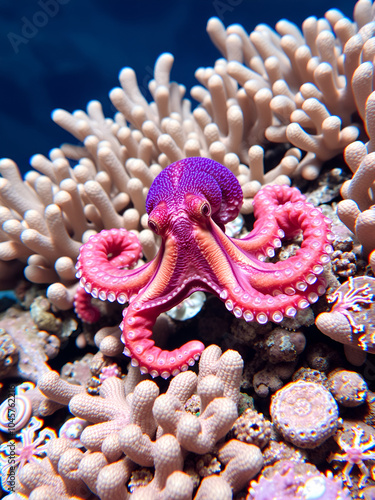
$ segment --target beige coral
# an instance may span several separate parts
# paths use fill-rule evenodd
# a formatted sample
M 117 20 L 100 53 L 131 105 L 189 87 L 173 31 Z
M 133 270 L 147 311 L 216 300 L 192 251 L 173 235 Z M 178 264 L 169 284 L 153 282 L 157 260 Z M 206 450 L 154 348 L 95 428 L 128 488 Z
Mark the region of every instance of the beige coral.
M 28 498 L 43 499 L 47 493 L 53 493 L 52 497 L 58 496 L 62 498 L 71 498 L 84 499 L 88 497 L 88 489 L 77 474 L 77 469 L 83 456 L 83 452 L 77 448 L 68 440 L 64 438 L 58 438 L 50 441 L 47 450 L 47 456 L 41 461 L 34 461 L 26 464 L 20 471 L 18 475 L 18 481 L 17 492 L 26 495 L 33 495 Z
M 171 382 L 167 392 L 156 398 L 152 410 L 153 416 L 158 426 L 157 437 L 167 434 L 173 434 L 184 449 L 200 454 L 212 451 L 215 444 L 229 431 L 237 417 L 237 406 L 243 363 L 241 356 L 235 351 L 229 350 L 222 354 L 219 347 L 212 345 L 205 349 L 202 354 L 199 365 L 199 378 L 193 372 L 183 372 L 177 375 Z M 152 434 L 144 432 L 140 425 L 127 425 L 120 433 L 120 445 L 122 450 L 137 463 L 146 466 L 153 465 L 153 447 Z M 200 400 L 201 410 L 199 418 L 185 410 L 184 405 L 194 392 L 196 388 Z
M 152 406 L 160 391 L 154 382 L 147 380 L 140 382 L 130 394 L 126 395 L 123 381 L 115 377 L 111 377 L 103 381 L 100 390 L 100 396 L 91 396 L 87 394 L 79 394 L 73 397 L 69 405 L 70 411 L 76 416 L 87 420 L 93 424 L 86 427 L 81 436 L 81 442 L 89 449 L 93 451 L 99 451 L 106 440 L 112 433 L 117 433 L 125 426 L 131 423 L 138 424 L 145 434 L 153 434 L 157 428 L 152 415 Z M 109 453 L 116 452 L 113 448 L 116 444 L 110 447 Z
M 40 493 L 40 498 L 51 493 L 69 496 L 72 487 L 65 483 L 69 480 L 82 481 L 92 492 L 104 500 L 116 497 L 120 499 L 136 498 L 175 499 L 187 500 L 192 498 L 193 484 L 189 476 L 182 472 L 187 449 L 201 455 L 207 452 L 216 453 L 223 469 L 218 477 L 205 479 L 195 497 L 204 499 L 208 488 L 229 495 L 241 489 L 262 467 L 262 453 L 258 447 L 235 440 L 223 444 L 222 439 L 230 429 L 237 416 L 237 406 L 243 363 L 241 356 L 235 351 L 229 350 L 223 353 L 218 346 L 211 345 L 202 353 L 199 366 L 199 377 L 192 371 L 183 372 L 172 379 L 165 394 L 158 396 L 159 389 L 153 380 L 140 380 L 139 370 L 131 365 L 125 381 L 115 377 L 109 377 L 102 382 L 99 396 L 91 396 L 85 393 L 82 386 L 74 385 L 61 379 L 56 372 L 50 371 L 39 381 L 39 387 L 50 400 L 68 406 L 73 414 L 87 420 L 89 424 L 80 435 L 80 441 L 88 451 L 84 453 L 75 448 L 71 451 L 73 442 L 60 438 L 49 448 L 47 458 L 39 465 L 30 470 L 27 477 L 21 476 L 22 491 L 28 492 L 34 486 Z M 147 486 L 138 488 L 130 496 L 125 486 L 135 465 L 155 467 L 155 476 Z M 185 404 L 195 392 L 200 398 L 201 416 L 194 416 L 185 409 Z M 51 472 L 49 463 L 55 469 Z
M 373 32 L 370 22 L 373 17 L 365 2 L 359 2 L 354 11 L 354 20 L 361 19 L 356 26 L 337 9 L 328 10 L 324 19 L 309 18 L 304 21 L 301 31 L 293 24 L 285 20 L 278 22 L 275 31 L 265 24 L 259 25 L 248 35 L 242 26 L 237 24 L 226 27 L 216 18 L 209 19 L 207 31 L 224 58 L 217 60 L 213 68 L 200 68 L 195 75 L 203 86 L 193 88 L 192 94 L 206 111 L 206 127 L 216 127 L 216 135 L 226 144 L 230 143 L 233 151 L 248 165 L 247 148 L 255 144 L 264 144 L 265 137 L 272 142 L 289 142 L 309 153 L 289 175 L 300 173 L 308 179 L 315 178 L 318 174 L 323 161 L 343 151 L 344 147 L 356 139 L 359 132 L 357 127 L 351 125 L 351 116 L 357 106 L 362 117 L 364 104 L 371 90 L 371 39 Z M 237 127 L 242 135 L 242 141 L 230 141 L 230 110 L 242 110 L 242 119 Z M 361 63 L 367 65 L 360 69 Z
M 362 245 L 365 256 L 369 256 L 375 248 L 374 227 L 375 222 L 374 209 L 375 181 L 375 150 L 374 146 L 375 130 L 375 92 L 372 92 L 372 83 L 370 95 L 366 86 L 363 91 L 363 99 L 366 97 L 362 112 L 365 119 L 366 130 L 370 140 L 365 144 L 360 141 L 356 141 L 349 145 L 345 150 L 345 159 L 353 173 L 352 178 L 344 183 L 341 189 L 341 193 L 344 200 L 339 203 L 337 209 L 338 214 L 342 222 L 355 234 Z M 373 68 L 371 68 L 371 74 L 373 74 Z M 366 63 L 368 65 L 373 63 Z

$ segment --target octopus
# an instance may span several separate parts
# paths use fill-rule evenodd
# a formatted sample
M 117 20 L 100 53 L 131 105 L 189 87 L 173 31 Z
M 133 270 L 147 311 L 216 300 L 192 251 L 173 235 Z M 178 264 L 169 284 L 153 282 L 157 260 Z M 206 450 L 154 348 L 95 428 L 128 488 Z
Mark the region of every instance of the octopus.
M 166 167 L 153 181 L 146 199 L 149 228 L 161 239 L 160 249 L 154 259 L 138 267 L 134 267 L 141 255 L 141 247 L 135 234 L 122 229 L 104 230 L 90 238 L 81 248 L 76 267 L 82 291 L 102 300 L 116 301 L 125 305 L 121 325 L 124 354 L 131 357 L 133 366 L 139 366 L 142 373 L 169 378 L 193 365 L 205 347 L 201 341 L 193 340 L 172 351 L 163 350 L 157 346 L 152 338 L 152 328 L 159 315 L 177 305 L 196 291 L 208 292 L 220 298 L 235 317 L 264 324 L 269 321 L 280 323 L 284 317 L 294 317 L 299 309 L 306 308 L 325 293 L 326 282 L 322 274 L 325 266 L 330 260 L 332 235 L 330 231 L 330 221 L 294 187 L 275 185 L 264 186 L 254 197 L 254 211 L 255 221 L 252 231 L 243 238 L 232 238 L 225 234 L 225 225 L 239 216 L 243 198 L 241 186 L 231 171 L 213 160 L 201 157 L 193 157 L 180 160 Z M 302 232 L 303 240 L 295 254 L 283 261 L 270 262 L 283 238 L 293 238 Z M 88 303 L 79 292 L 75 308 L 82 319 L 91 315 Z

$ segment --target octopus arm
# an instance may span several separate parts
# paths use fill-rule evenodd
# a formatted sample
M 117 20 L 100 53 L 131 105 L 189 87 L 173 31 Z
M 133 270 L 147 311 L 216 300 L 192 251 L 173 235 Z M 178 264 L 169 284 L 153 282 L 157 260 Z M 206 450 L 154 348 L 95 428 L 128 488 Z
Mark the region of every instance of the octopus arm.
M 157 271 L 161 250 L 151 262 L 134 269 L 127 268 L 137 263 L 141 255 L 141 248 L 136 235 L 123 229 L 113 229 L 108 231 L 104 231 L 91 237 L 87 243 L 81 247 L 77 263 L 77 276 L 80 280 L 80 285 L 95 298 L 112 301 L 116 300 L 120 303 L 124 303 L 148 283 Z
M 204 344 L 198 341 L 191 341 L 172 351 L 164 350 L 156 346 L 152 336 L 152 329 L 159 314 L 178 304 L 196 290 L 209 290 L 196 281 L 193 276 L 181 280 L 181 262 L 186 262 L 186 258 L 178 253 L 178 246 L 172 237 L 165 244 L 164 252 L 156 275 L 123 312 L 123 320 L 120 326 L 122 330 L 122 340 L 125 346 L 124 353 L 132 358 L 132 364 L 140 367 L 141 373 L 149 373 L 154 377 L 160 375 L 165 378 L 185 370 L 194 364 L 199 357 L 204 348 Z M 177 279 L 180 279 L 180 284 L 176 285 Z

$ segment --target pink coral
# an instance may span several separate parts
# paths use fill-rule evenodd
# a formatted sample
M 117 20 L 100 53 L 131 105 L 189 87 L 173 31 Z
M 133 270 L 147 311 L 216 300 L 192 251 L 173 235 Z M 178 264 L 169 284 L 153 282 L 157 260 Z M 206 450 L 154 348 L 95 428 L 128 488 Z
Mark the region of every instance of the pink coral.
M 318 471 L 315 467 L 310 464 L 299 462 L 293 462 L 281 461 L 267 471 L 267 475 L 261 475 L 257 482 L 253 481 L 250 486 L 249 493 L 247 500 L 303 500 L 307 499 L 324 500 L 348 500 L 351 498 L 348 490 L 342 486 L 342 482 L 337 478 L 333 478 L 331 473 L 324 475 Z
M 316 318 L 316 325 L 322 332 L 337 341 L 354 348 L 370 352 L 375 352 L 375 346 L 373 341 L 373 337 L 375 320 L 374 294 L 375 288 L 375 279 L 367 276 L 350 278 L 344 283 L 328 298 L 332 305 L 331 311 L 322 313 Z

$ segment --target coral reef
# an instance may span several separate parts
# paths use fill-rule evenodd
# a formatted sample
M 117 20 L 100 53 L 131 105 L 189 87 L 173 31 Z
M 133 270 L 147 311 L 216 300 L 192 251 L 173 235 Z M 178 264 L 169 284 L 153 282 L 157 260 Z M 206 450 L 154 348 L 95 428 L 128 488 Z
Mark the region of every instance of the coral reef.
M 342 474 L 347 484 L 352 486 L 352 482 L 350 474 L 354 466 L 357 465 L 360 471 L 361 476 L 358 485 L 360 489 L 365 484 L 366 478 L 371 474 L 365 463 L 366 460 L 375 461 L 375 452 L 373 449 L 375 445 L 375 439 L 373 435 L 365 437 L 365 433 L 363 429 L 357 425 L 351 427 L 351 438 L 349 442 L 347 441 L 342 433 L 338 433 L 335 437 L 335 439 L 343 453 L 332 453 L 328 459 L 329 462 L 335 461 L 346 462 L 342 470 Z
M 227 351 L 222 354 L 218 346 L 212 345 L 203 352 L 200 362 L 199 377 L 192 372 L 179 373 L 170 383 L 166 393 L 158 396 L 159 391 L 155 382 L 148 380 L 139 381 L 139 370 L 133 366 L 124 381 L 114 376 L 108 377 L 102 383 L 99 396 L 91 396 L 81 392 L 82 386 L 75 386 L 64 381 L 54 372 L 49 372 L 41 378 L 40 387 L 51 399 L 68 405 L 72 414 L 86 417 L 82 420 L 73 419 L 73 427 L 69 433 L 67 422 L 62 432 L 63 436 L 50 441 L 47 447 L 47 456 L 40 461 L 30 463 L 17 473 L 18 482 L 16 488 L 19 493 L 29 495 L 32 490 L 42 493 L 47 486 L 46 493 L 87 498 L 87 487 L 100 498 L 108 499 L 117 493 L 122 498 L 128 498 L 124 485 L 136 466 L 154 467 L 155 472 L 151 481 L 146 485 L 135 488 L 131 498 L 166 498 L 167 491 L 171 498 L 179 498 L 177 491 L 182 489 L 186 495 L 180 498 L 192 498 L 193 484 L 188 475 L 182 472 L 185 452 L 189 451 L 196 454 L 215 453 L 221 467 L 219 475 L 211 475 L 202 480 L 195 498 L 204 498 L 208 491 L 227 491 L 229 499 L 233 492 L 240 491 L 261 469 L 263 461 L 262 453 L 257 446 L 233 439 L 227 442 L 222 439 L 229 431 L 237 417 L 237 406 L 243 361 L 236 351 Z M 184 410 L 183 405 L 196 389 L 200 402 L 200 416 L 195 416 Z M 87 453 L 79 450 L 77 446 L 86 448 Z
M 365 276 L 351 277 L 328 297 L 329 302 L 333 304 L 330 312 L 321 313 L 316 320 L 316 324 L 320 331 L 327 335 L 331 338 L 348 346 L 356 353 L 367 352 L 375 352 L 373 340 L 374 324 L 374 310 L 373 292 L 375 285 L 375 278 Z M 358 364 L 363 364 L 364 358 L 360 355 Z M 351 361 L 353 364 L 357 364 L 352 354 Z M 350 356 L 350 351 L 345 352 Z
M 13 440 L 3 443 L 0 447 L 0 456 L 1 478 L 2 486 L 5 491 L 9 491 L 9 489 L 14 489 L 15 483 L 14 479 L 24 467 L 26 463 L 33 462 L 37 462 L 37 457 L 45 456 L 48 444 L 52 440 L 57 437 L 54 429 L 44 428 L 39 431 L 43 425 L 44 421 L 33 416 L 28 425 L 22 429 L 20 433 L 15 436 L 20 438 L 17 441 Z
M 56 356 L 58 352 L 58 348 L 60 344 L 58 337 L 39 330 L 38 329 L 32 319 L 29 311 L 23 311 L 15 308 L 11 308 L 0 315 L 0 327 L 7 337 L 3 337 L 3 345 L 11 345 L 5 340 L 10 337 L 16 349 L 12 349 L 13 356 L 9 350 L 5 358 L 7 366 L 14 365 L 7 375 L 17 375 L 27 380 L 30 380 L 36 383 L 38 379 L 42 374 L 50 369 L 47 363 L 48 358 Z
M 373 498 L 375 485 L 374 377 L 375 203 L 375 93 L 374 88 L 375 8 L 370 0 L 358 0 L 351 20 L 336 9 L 328 10 L 323 18 L 308 17 L 300 28 L 283 18 L 274 29 L 262 23 L 249 32 L 237 23 L 226 27 L 218 18 L 209 19 L 206 30 L 221 56 L 209 67 L 198 69 L 191 95 L 198 103 L 194 110 L 183 86 L 170 80 L 174 56 L 166 52 L 157 59 L 149 86 L 151 103 L 143 96 L 132 68 L 124 68 L 119 74 L 120 86 L 109 92 L 115 115 L 107 118 L 99 101 L 90 101 L 85 111 L 54 110 L 52 119 L 74 137 L 75 142 L 32 157 L 30 170 L 22 180 L 17 166 L 11 159 L 0 159 L 0 287 L 14 286 L 17 303 L 0 314 L 0 381 L 3 401 L 0 407 L 0 459 L 2 486 L 9 500 L 181 499 L 260 500 L 291 499 L 344 500 Z M 22 267 L 26 280 L 16 282 Z

